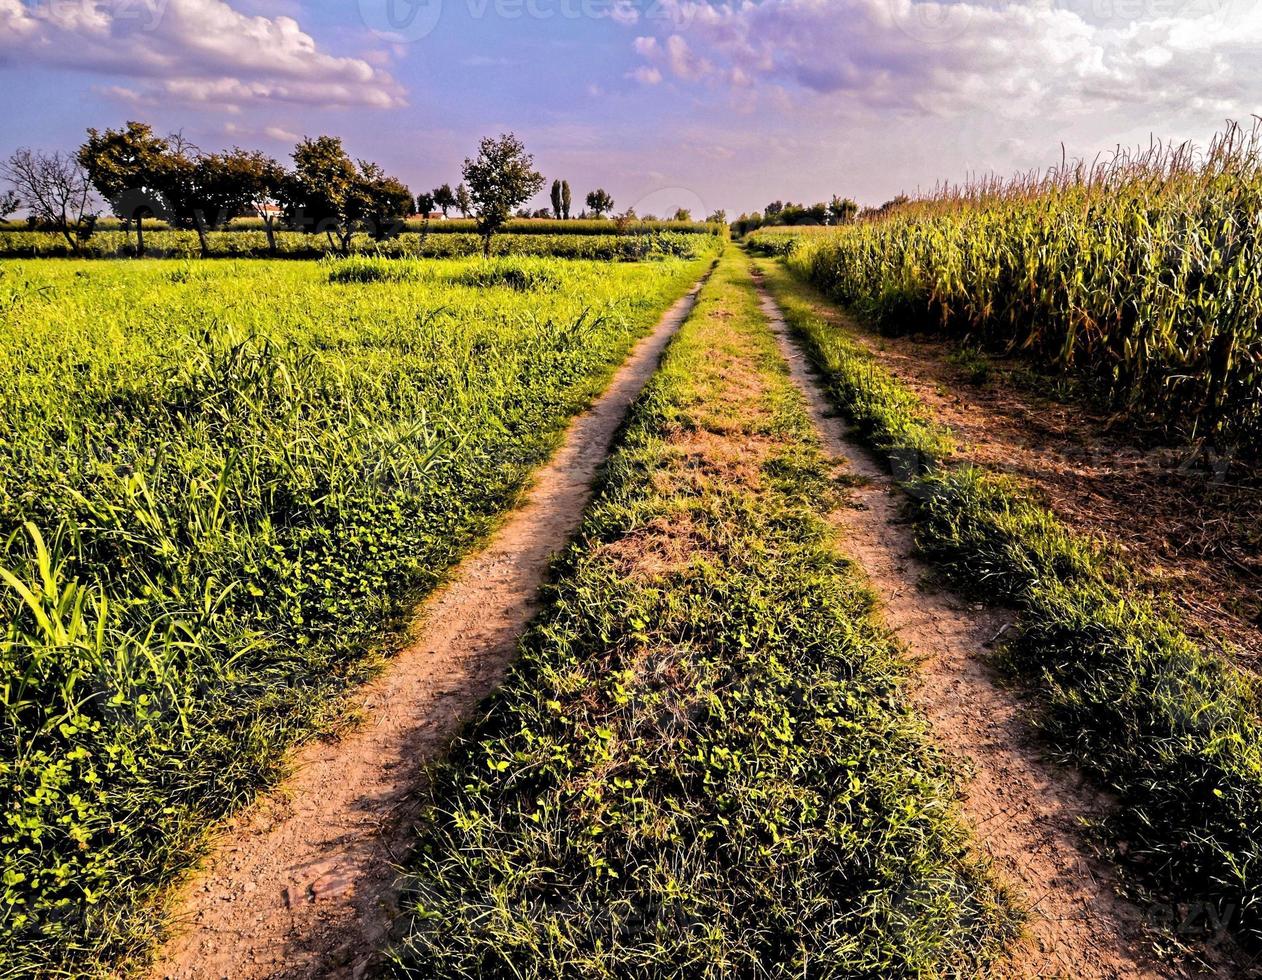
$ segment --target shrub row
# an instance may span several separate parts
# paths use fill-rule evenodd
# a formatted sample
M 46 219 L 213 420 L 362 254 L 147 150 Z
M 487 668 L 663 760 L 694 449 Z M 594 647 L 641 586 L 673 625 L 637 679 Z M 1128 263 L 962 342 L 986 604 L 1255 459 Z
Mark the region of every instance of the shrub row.
M 493 255 L 531 255 L 607 261 L 631 261 L 664 255 L 692 258 L 717 252 L 722 236 L 692 234 L 675 231 L 651 231 L 640 234 L 502 234 L 493 239 Z M 272 253 L 264 230 L 209 232 L 211 257 L 313 259 L 338 254 L 337 248 L 324 236 L 285 231 L 276 233 L 276 253 Z M 407 233 L 381 242 L 360 234 L 352 242 L 353 252 L 393 257 L 456 258 L 482 254 L 482 241 L 477 235 L 463 232 L 433 235 Z M 0 258 L 75 258 L 75 253 L 63 236 L 54 232 L 0 231 Z M 145 233 L 146 257 L 195 259 L 202 255 L 196 231 L 155 231 Z M 101 231 L 80 245 L 80 258 L 122 258 L 136 255 L 136 236 L 120 231 Z
M 505 224 L 504 232 L 512 234 L 579 235 L 643 234 L 655 232 L 671 232 L 685 234 L 727 234 L 727 226 L 713 223 L 660 220 L 624 220 L 609 218 L 560 220 L 544 219 L 512 219 Z M 476 232 L 476 219 L 454 218 L 425 222 L 417 217 L 406 221 L 408 231 L 428 230 L 430 234 L 472 234 Z M 263 231 L 266 225 L 260 217 L 243 217 L 230 220 L 224 231 Z M 100 219 L 95 226 L 100 231 L 121 231 L 124 226 L 119 219 L 107 216 Z M 28 224 L 23 220 L 0 221 L 0 233 L 28 230 Z M 172 230 L 164 220 L 145 219 L 145 230 Z
M 759 230 L 750 234 L 743 240 L 746 247 L 754 254 L 769 257 L 786 257 L 794 253 L 802 242 L 803 236 L 797 233 L 784 230 L 777 231 Z

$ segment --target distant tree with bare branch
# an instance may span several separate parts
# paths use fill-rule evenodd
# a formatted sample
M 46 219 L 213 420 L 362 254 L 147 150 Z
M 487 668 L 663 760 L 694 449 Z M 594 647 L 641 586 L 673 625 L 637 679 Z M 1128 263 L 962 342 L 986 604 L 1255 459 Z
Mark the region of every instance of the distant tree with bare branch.
M 97 216 L 91 211 L 92 190 L 87 173 L 75 156 L 56 152 L 49 154 L 21 147 L 0 166 L 0 174 L 13 185 L 13 193 L 27 208 L 36 221 L 61 233 L 75 254 L 81 252 L 81 242 L 90 232 Z

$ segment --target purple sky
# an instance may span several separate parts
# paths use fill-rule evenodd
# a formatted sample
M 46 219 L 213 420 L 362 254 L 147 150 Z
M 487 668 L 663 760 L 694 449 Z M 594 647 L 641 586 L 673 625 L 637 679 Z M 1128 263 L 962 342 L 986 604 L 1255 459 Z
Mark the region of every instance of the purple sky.
M 548 177 L 567 177 L 580 198 L 598 184 L 612 192 L 618 207 L 662 214 L 677 206 L 739 213 L 778 198 L 814 201 L 839 193 L 869 203 L 974 172 L 1041 167 L 1060 159 L 1062 141 L 1073 155 L 1161 138 L 1205 140 L 1228 119 L 1262 112 L 1262 0 L 1036 0 L 1026 3 L 925 3 L 918 0 L 66 0 L 0 0 L 0 154 L 22 146 L 73 149 L 88 126 L 117 126 L 130 117 L 184 133 L 205 150 L 239 143 L 286 157 L 299 135 L 342 135 L 352 155 L 378 160 L 417 191 L 458 179 L 459 164 L 481 136 L 511 129 L 521 136 Z

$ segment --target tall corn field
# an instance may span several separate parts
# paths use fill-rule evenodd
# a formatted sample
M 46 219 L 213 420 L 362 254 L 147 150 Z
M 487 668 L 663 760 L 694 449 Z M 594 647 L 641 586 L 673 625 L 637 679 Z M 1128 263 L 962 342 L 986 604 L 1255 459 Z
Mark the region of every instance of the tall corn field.
M 1262 446 L 1262 262 L 1262 132 L 1232 127 L 1201 153 L 1189 145 L 1156 147 L 1100 162 L 1065 164 L 1042 175 L 944 188 L 887 216 L 848 228 L 823 240 L 803 240 L 789 260 L 799 273 L 886 328 L 929 328 L 1024 352 L 1051 369 L 1077 372 L 1091 379 L 1115 408 L 1160 425 L 1183 438 L 1250 456 Z

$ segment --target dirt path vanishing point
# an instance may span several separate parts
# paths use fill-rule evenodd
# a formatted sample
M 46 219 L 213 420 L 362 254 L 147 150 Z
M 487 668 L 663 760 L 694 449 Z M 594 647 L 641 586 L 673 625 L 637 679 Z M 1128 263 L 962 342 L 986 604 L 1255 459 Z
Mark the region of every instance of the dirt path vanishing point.
M 639 342 L 599 399 L 569 427 L 562 447 L 539 472 L 523 506 L 513 512 L 484 548 L 459 564 L 448 583 L 422 604 L 418 637 L 355 697 L 364 721 L 336 741 L 314 740 L 294 753 L 290 778 L 226 824 L 208 860 L 180 893 L 172 940 L 160 950 L 150 976 L 176 978 L 356 977 L 364 974 L 387 936 L 397 905 L 395 862 L 406 854 L 423 766 L 443 752 L 471 710 L 499 683 L 516 650 L 517 639 L 538 608 L 537 591 L 552 558 L 575 534 L 593 490 L 593 481 L 630 406 L 655 368 L 664 346 L 690 313 L 701 283 L 664 314 L 651 334 Z
M 1116 876 L 1108 865 L 1092 855 L 1080 830 L 1080 819 L 1102 813 L 1110 804 L 1069 769 L 1045 762 L 1014 694 L 1000 687 L 981 657 L 1011 622 L 1012 615 L 963 604 L 953 594 L 923 589 L 931 569 L 913 556 L 913 532 L 899 517 L 899 492 L 886 472 L 850 434 L 848 427 L 831 409 L 807 360 L 773 300 L 759 281 L 760 300 L 795 381 L 804 394 L 826 450 L 842 470 L 863 479 L 852 495 L 852 506 L 837 513 L 843 524 L 842 550 L 863 567 L 883 606 L 884 620 L 920 663 L 914 700 L 930 722 L 939 744 L 973 776 L 965 784 L 962 811 L 972 833 L 1029 910 L 1028 939 L 998 975 L 1024 977 L 1122 978 L 1242 975 L 1224 967 L 1205 973 L 1153 959 L 1141 910 L 1118 896 Z

